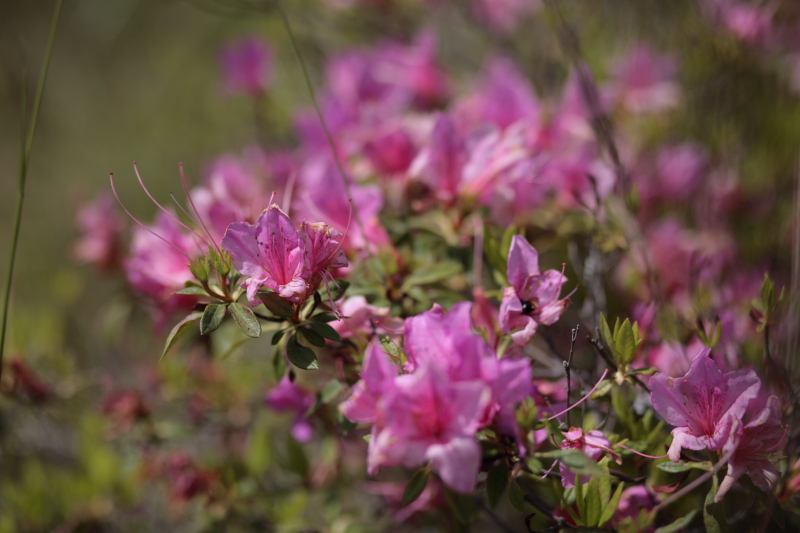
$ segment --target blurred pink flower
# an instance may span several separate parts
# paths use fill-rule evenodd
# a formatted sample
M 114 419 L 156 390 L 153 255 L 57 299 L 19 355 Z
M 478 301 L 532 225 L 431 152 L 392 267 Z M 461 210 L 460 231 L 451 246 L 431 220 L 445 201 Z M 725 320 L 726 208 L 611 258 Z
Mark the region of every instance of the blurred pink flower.
M 560 445 L 561 449 L 576 449 L 581 451 L 588 457 L 595 461 L 599 460 L 607 453 L 611 455 L 617 462 L 621 462 L 618 456 L 611 448 L 610 442 L 603 432 L 598 430 L 594 430 L 584 433 L 582 429 L 573 427 L 564 434 L 564 438 Z M 559 468 L 561 475 L 562 484 L 566 489 L 573 488 L 576 482 L 577 476 L 564 462 L 559 461 Z M 589 481 L 589 475 L 582 475 L 581 480 L 584 484 Z
M 679 103 L 681 96 L 681 90 L 676 78 L 677 69 L 674 59 L 669 56 L 659 54 L 646 45 L 640 45 L 635 48 L 623 60 L 619 61 L 615 68 L 615 78 L 605 88 L 608 97 L 630 112 L 635 113 L 650 113 L 663 111 L 674 107 Z
M 391 316 L 391 309 L 373 306 L 369 304 L 364 296 L 354 296 L 336 303 L 340 313 L 344 317 L 348 317 L 330 324 L 343 338 L 364 335 L 370 338 L 374 335 L 385 336 L 397 336 L 396 330 L 403 328 L 403 319 Z
M 267 91 L 271 82 L 272 66 L 272 53 L 266 42 L 256 37 L 251 37 L 225 47 L 220 54 L 220 61 L 223 71 L 225 89 L 230 93 L 243 93 L 253 96 L 260 96 Z
M 760 380 L 751 369 L 722 374 L 710 356 L 710 350 L 706 348 L 695 357 L 688 373 L 681 378 L 672 378 L 660 373 L 650 379 L 651 399 L 655 410 L 670 424 L 677 427 L 672 431 L 673 441 L 668 452 L 671 461 L 680 462 L 681 449 L 718 451 L 723 448 L 730 436 L 732 425 L 740 422 L 750 401 L 755 398 L 760 387 Z
M 76 215 L 76 224 L 80 233 L 80 237 L 75 245 L 74 254 L 77 259 L 82 262 L 92 263 L 104 270 L 111 270 L 121 265 L 122 261 L 122 234 L 126 226 L 124 220 L 119 214 L 115 200 L 110 194 L 101 194 L 93 202 L 81 206 Z
M 538 0 L 474 0 L 473 4 L 473 8 L 477 16 L 482 19 L 493 28 L 501 33 L 508 34 L 512 33 L 518 26 L 521 21 L 528 15 L 536 12 L 544 5 Z
M 350 397 L 339 405 L 340 410 L 347 418 L 355 422 L 376 424 L 380 426 L 383 424 L 377 402 L 394 387 L 394 383 L 399 371 L 398 365 L 392 362 L 379 341 L 373 341 L 367 349 L 364 359 L 361 372 L 361 379 L 354 386 Z
M 313 430 L 306 416 L 307 411 L 314 405 L 316 399 L 315 395 L 299 386 L 287 376 L 283 377 L 278 386 L 268 392 L 265 397 L 266 404 L 272 409 L 278 412 L 289 412 L 295 414 L 291 432 L 293 437 L 299 442 L 308 442 L 313 435 Z

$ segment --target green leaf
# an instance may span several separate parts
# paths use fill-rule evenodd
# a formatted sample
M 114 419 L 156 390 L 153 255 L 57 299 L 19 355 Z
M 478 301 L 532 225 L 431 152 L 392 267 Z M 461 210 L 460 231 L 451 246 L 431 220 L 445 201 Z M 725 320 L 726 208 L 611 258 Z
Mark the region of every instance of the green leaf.
M 261 334 L 261 325 L 259 321 L 255 316 L 252 310 L 248 307 L 242 304 L 236 303 L 232 303 L 229 308 L 232 316 L 242 332 L 249 337 L 258 338 Z
M 590 527 L 595 527 L 599 523 L 603 509 L 600 494 L 599 486 L 596 478 L 591 478 L 585 492 L 586 511 L 585 524 Z
M 697 513 L 697 509 L 693 509 L 686 515 L 680 518 L 668 525 L 656 529 L 654 533 L 678 533 L 688 527 L 694 518 Z
M 487 498 L 490 508 L 494 509 L 499 502 L 508 485 L 509 475 L 509 468 L 505 461 L 501 460 L 488 472 L 486 483 Z
M 509 500 L 513 507 L 517 510 L 522 513 L 527 513 L 526 504 L 522 490 L 516 481 L 512 481 L 508 486 L 508 494 Z
M 317 357 L 314 351 L 306 346 L 299 344 L 296 334 L 293 334 L 290 338 L 287 344 L 287 355 L 290 362 L 299 368 L 306 370 L 313 370 L 319 368 Z
M 286 328 L 276 331 L 273 335 L 271 341 L 271 345 L 273 346 L 277 345 L 286 333 L 292 329 L 293 328 Z
M 629 364 L 633 359 L 637 351 L 635 338 L 632 326 L 629 319 L 626 319 L 621 326 L 615 338 L 615 345 L 617 360 L 617 362 L 620 366 Z
M 297 329 L 309 343 L 315 346 L 320 347 L 325 347 L 327 343 L 325 339 L 315 331 L 313 329 L 303 326 Z
M 323 338 L 335 341 L 341 341 L 341 336 L 334 328 L 327 324 L 322 322 L 307 322 L 306 325 L 310 327 L 318 334 Z
M 548 458 L 557 459 L 561 461 L 568 467 L 576 473 L 592 476 L 608 476 L 609 474 L 605 471 L 593 460 L 577 449 L 565 449 L 534 454 L 538 458 Z
M 321 312 L 311 317 L 310 320 L 316 322 L 324 322 L 322 323 L 332 322 L 338 320 L 336 316 L 331 313 Z
M 402 362 L 406 362 L 407 358 L 404 351 L 388 336 L 384 336 L 380 339 L 384 350 L 394 358 Z
M 600 329 L 602 339 L 606 345 L 613 348 L 614 344 L 614 339 L 607 321 L 604 315 L 601 312 Z
M 474 494 L 463 494 L 455 492 L 450 489 L 445 487 L 445 496 L 458 521 L 465 524 L 470 521 L 476 508 Z
M 698 469 L 707 471 L 712 469 L 710 462 L 696 462 L 684 463 L 664 462 L 656 465 L 659 469 L 669 473 L 681 473 L 693 469 Z
M 294 317 L 294 304 L 275 293 L 270 291 L 259 291 L 258 296 L 270 312 L 279 317 L 290 318 Z
M 191 295 L 208 296 L 207 292 L 201 287 L 191 286 L 193 287 L 188 287 L 174 292 L 171 294 L 184 295 Z
M 611 379 L 607 379 L 602 382 L 598 387 L 591 397 L 593 399 L 597 399 L 602 397 L 606 395 L 611 391 L 615 384 L 615 380 Z
M 657 369 L 653 367 L 647 367 L 643 368 L 630 370 L 626 373 L 629 375 L 652 375 L 657 373 Z
M 575 488 L 574 486 L 575 502 L 577 504 L 580 520 L 577 525 L 586 526 L 587 508 L 587 504 L 584 492 L 583 484 L 581 475 L 576 475 Z
M 322 404 L 328 404 L 333 400 L 338 397 L 340 393 L 344 390 L 344 385 L 340 381 L 336 380 L 331 380 L 322 390 L 319 397 Z
M 163 352 L 161 357 L 162 359 L 171 348 L 180 336 L 187 331 L 192 324 L 197 321 L 203 316 L 203 312 L 197 312 L 189 315 L 179 322 L 171 331 L 167 338 Z
M 609 522 L 615 513 L 620 501 L 624 486 L 624 483 L 620 482 L 611 500 L 607 503 L 599 520 L 598 526 L 602 527 Z
M 287 449 L 290 469 L 300 475 L 304 480 L 309 476 L 309 462 L 304 450 L 300 444 L 290 435 L 287 441 Z
M 426 487 L 430 471 L 430 470 L 427 466 L 416 471 L 406 486 L 405 489 L 402 500 L 402 505 L 406 506 L 415 501 L 422 493 Z
M 461 263 L 451 262 L 442 262 L 430 266 L 415 270 L 410 276 L 406 278 L 401 287 L 401 291 L 406 292 L 412 287 L 420 285 L 431 284 L 447 279 L 452 278 L 461 273 L 463 269 Z
M 706 533 L 726 533 L 728 530 L 727 523 L 725 518 L 723 502 L 718 503 L 714 503 L 714 499 L 718 491 L 719 482 L 716 476 L 712 476 L 712 487 L 706 497 L 703 511 Z
M 208 304 L 206 307 L 201 318 L 200 325 L 200 331 L 203 336 L 216 330 L 220 325 L 225 315 L 226 309 L 226 305 L 222 304 Z

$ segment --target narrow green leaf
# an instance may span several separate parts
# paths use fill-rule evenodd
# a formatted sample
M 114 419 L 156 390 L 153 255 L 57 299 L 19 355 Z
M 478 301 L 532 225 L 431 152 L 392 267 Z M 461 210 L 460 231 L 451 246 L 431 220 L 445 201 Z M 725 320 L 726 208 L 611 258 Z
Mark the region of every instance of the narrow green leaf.
M 318 334 L 323 338 L 335 341 L 341 341 L 341 336 L 334 328 L 327 324 L 322 322 L 315 322 L 307 322 L 306 325 L 310 327 Z
M 716 476 L 712 476 L 712 487 L 706 497 L 703 512 L 705 525 L 707 533 L 726 533 L 728 530 L 727 523 L 725 518 L 723 502 L 718 503 L 714 503 L 714 499 L 718 491 L 719 484 Z
M 275 293 L 270 291 L 259 291 L 258 296 L 270 312 L 279 317 L 290 318 L 294 316 L 294 304 Z
M 577 449 L 567 449 L 563 450 L 556 450 L 535 454 L 536 458 L 557 459 L 561 461 L 574 472 L 591 476 L 608 476 L 609 474 L 605 471 L 593 460 Z
M 465 524 L 470 521 L 476 508 L 474 494 L 462 494 L 445 487 L 445 496 L 458 521 Z
M 688 527 L 691 523 L 697 513 L 697 509 L 693 509 L 686 515 L 680 518 L 668 525 L 656 529 L 654 533 L 678 533 L 682 531 Z
M 326 342 L 325 338 L 320 335 L 312 329 L 304 326 L 301 326 L 298 330 L 303 337 L 311 344 L 318 347 L 325 347 L 327 343 Z
M 591 478 L 588 485 L 586 485 L 585 492 L 586 513 L 585 520 L 585 525 L 589 527 L 594 527 L 598 525 L 603 511 L 603 507 L 601 502 L 599 486 L 597 482 L 596 478 Z
M 171 331 L 167 338 L 163 352 L 161 357 L 162 359 L 171 348 L 180 336 L 188 330 L 189 326 L 203 317 L 203 312 L 197 312 L 189 315 L 177 324 Z
M 600 329 L 602 339 L 606 345 L 612 348 L 613 351 L 614 341 L 613 336 L 605 316 L 601 312 Z
M 300 443 L 299 443 L 290 435 L 287 441 L 287 447 L 290 469 L 301 476 L 305 480 L 309 474 L 309 462 L 305 452 Z
M 713 467 L 709 462 L 696 462 L 684 463 L 664 462 L 656 465 L 659 469 L 669 473 L 681 473 L 692 469 L 709 470 Z
M 580 519 L 577 524 L 581 526 L 586 526 L 587 508 L 587 504 L 585 498 L 582 479 L 582 476 L 578 474 L 576 478 L 574 490 L 575 502 L 578 508 L 578 512 Z
M 310 318 L 311 321 L 318 322 L 324 322 L 322 323 L 332 322 L 338 320 L 336 316 L 331 313 L 321 312 L 323 313 L 318 313 Z
M 487 476 L 486 485 L 487 497 L 490 508 L 494 509 L 498 504 L 508 485 L 509 477 L 509 468 L 505 461 L 501 459 L 489 472 Z
M 426 487 L 430 471 L 429 468 L 425 467 L 416 471 L 406 486 L 405 489 L 402 500 L 402 505 L 406 506 L 415 501 L 422 493 Z
M 624 486 L 624 483 L 620 482 L 613 496 L 604 509 L 597 526 L 602 527 L 609 522 L 615 513 L 620 501 Z
M 203 313 L 200 323 L 200 331 L 203 336 L 216 330 L 220 325 L 225 315 L 226 309 L 226 305 L 220 304 L 208 304 Z
M 173 294 L 180 295 L 193 295 L 208 296 L 207 292 L 201 287 L 192 286 L 173 292 Z
M 623 365 L 629 364 L 633 359 L 637 351 L 634 333 L 629 319 L 626 319 L 621 326 L 615 338 L 615 346 L 618 364 Z
M 290 362 L 299 368 L 306 370 L 311 370 L 319 368 L 317 357 L 313 350 L 300 344 L 299 343 L 295 333 L 290 338 L 287 344 L 287 355 Z
M 401 287 L 402 292 L 408 291 L 412 287 L 420 285 L 430 284 L 451 278 L 461 273 L 463 269 L 461 263 L 451 262 L 442 262 L 433 265 L 415 270 L 410 276 L 406 278 Z
M 387 336 L 383 336 L 380 340 L 384 350 L 394 358 L 404 363 L 407 359 L 405 353 L 391 338 Z
M 290 328 L 285 328 L 287 329 L 282 329 L 275 332 L 272 337 L 271 341 L 271 345 L 275 346 L 276 345 L 277 345 L 286 333 L 292 329 Z
M 603 381 L 592 395 L 591 398 L 596 399 L 600 398 L 608 394 L 613 388 L 615 384 L 615 380 L 611 379 L 608 379 Z
M 526 504 L 522 490 L 516 481 L 512 481 L 508 486 L 508 494 L 509 500 L 513 507 L 517 510 L 522 513 L 527 513 Z
M 252 310 L 248 307 L 242 304 L 236 303 L 232 303 L 229 307 L 232 316 L 242 332 L 249 337 L 258 338 L 261 334 L 261 325 L 259 321 L 255 316 Z

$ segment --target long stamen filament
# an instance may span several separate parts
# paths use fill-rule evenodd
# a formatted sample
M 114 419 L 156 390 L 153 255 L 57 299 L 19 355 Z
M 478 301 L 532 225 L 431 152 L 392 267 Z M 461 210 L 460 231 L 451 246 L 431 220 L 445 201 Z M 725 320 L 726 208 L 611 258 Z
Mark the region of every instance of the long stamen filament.
M 183 162 L 179 166 L 182 185 L 185 193 L 193 210 L 194 211 L 201 226 L 212 243 L 217 252 L 221 252 L 220 248 L 215 241 L 212 235 L 205 224 L 196 207 L 191 196 L 188 184 L 188 180 L 185 174 Z
M 582 403 L 593 394 L 600 385 L 610 370 L 606 369 L 600 379 L 597 383 L 593 388 L 593 389 L 577 402 L 568 408 L 561 412 L 550 417 L 545 419 L 544 421 L 549 421 L 557 418 L 565 414 L 572 409 L 576 407 Z

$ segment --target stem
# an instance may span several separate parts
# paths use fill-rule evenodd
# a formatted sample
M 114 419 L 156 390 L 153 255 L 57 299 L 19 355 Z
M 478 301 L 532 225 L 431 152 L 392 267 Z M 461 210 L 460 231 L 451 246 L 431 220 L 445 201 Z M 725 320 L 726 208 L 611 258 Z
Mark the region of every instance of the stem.
M 22 119 L 22 143 L 18 192 L 8 269 L 3 302 L 3 318 L 0 330 L 0 376 L 2 376 L 2 364 L 4 352 L 11 290 L 24 201 L 24 194 L 28 168 L 46 80 L 57 27 L 59 21 L 63 0 L 57 0 L 54 11 L 43 64 L 38 83 L 34 104 L 33 113 L 27 137 L 25 135 L 25 126 L 27 99 L 26 100 L 27 84 L 24 83 Z
M 280 14 L 295 53 L 300 64 L 306 86 L 311 98 L 314 107 L 324 131 L 325 136 L 331 150 L 333 158 L 339 174 L 342 180 L 348 199 L 353 197 L 349 181 L 332 135 L 320 107 L 304 60 L 294 36 L 289 20 L 283 7 L 282 0 L 274 0 Z M 357 224 L 361 232 L 362 236 L 367 237 L 359 215 L 357 208 L 353 202 L 352 206 Z M 370 254 L 370 247 L 367 243 L 366 248 Z
M 570 418 L 571 414 L 570 409 L 571 385 L 571 378 L 570 374 L 571 364 L 574 352 L 574 349 L 579 329 L 579 323 L 571 331 L 571 342 L 568 360 L 563 362 L 567 380 L 567 394 L 566 405 L 567 409 L 566 416 L 567 414 L 566 422 L 568 427 L 571 427 L 571 423 Z

